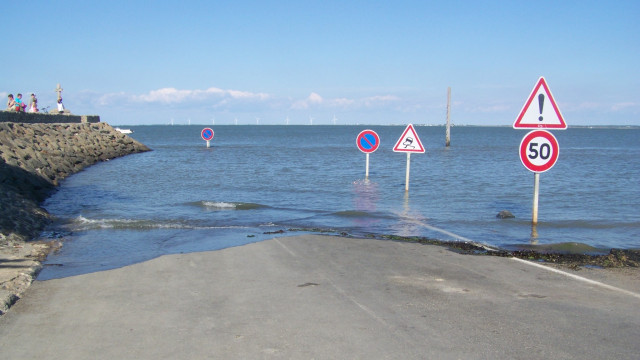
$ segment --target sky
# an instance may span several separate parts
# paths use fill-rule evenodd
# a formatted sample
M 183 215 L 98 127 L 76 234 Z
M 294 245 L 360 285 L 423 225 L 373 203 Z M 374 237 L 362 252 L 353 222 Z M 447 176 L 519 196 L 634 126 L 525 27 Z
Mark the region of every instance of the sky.
M 176 124 L 423 124 L 435 125 L 446 123 L 447 88 L 451 88 L 451 122 L 455 125 L 512 125 L 540 76 L 544 76 L 567 125 L 640 125 L 640 0 L 574 1 L 427 1 L 324 0 L 264 1 L 239 0 L 229 1 L 158 1 L 12 0 L 12 11 L 0 12 L 0 26 L 4 39 L 0 59 L 0 94 L 5 100 L 8 93 L 37 94 L 40 108 L 55 108 L 57 83 L 61 84 L 64 105 L 74 114 L 96 114 L 111 125 Z

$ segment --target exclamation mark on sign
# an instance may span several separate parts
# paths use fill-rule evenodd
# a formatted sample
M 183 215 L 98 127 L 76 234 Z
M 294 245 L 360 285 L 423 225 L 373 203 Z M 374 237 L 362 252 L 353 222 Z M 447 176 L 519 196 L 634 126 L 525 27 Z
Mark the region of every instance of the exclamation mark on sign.
M 544 94 L 539 94 L 538 98 L 539 106 L 539 111 L 540 115 L 538 119 L 539 121 L 543 121 L 543 117 L 542 115 L 544 104 L 545 97 Z

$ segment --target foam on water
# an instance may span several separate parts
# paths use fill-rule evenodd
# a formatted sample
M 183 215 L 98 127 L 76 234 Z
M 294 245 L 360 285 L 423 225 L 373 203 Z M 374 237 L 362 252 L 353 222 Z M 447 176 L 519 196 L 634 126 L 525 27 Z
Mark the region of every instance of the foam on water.
M 82 216 L 79 216 L 70 223 L 70 228 L 74 231 L 83 231 L 104 229 L 125 230 L 141 230 L 164 229 L 237 229 L 248 228 L 245 226 L 207 226 L 191 221 L 159 220 L 137 219 L 89 219 Z
M 265 205 L 253 203 L 235 202 L 208 201 L 200 201 L 193 204 L 204 207 L 210 210 L 250 210 L 268 207 Z

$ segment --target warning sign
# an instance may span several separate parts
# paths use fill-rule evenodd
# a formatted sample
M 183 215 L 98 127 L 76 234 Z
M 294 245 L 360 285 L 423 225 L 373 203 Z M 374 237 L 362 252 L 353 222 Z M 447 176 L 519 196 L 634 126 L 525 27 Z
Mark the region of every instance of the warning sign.
M 425 150 L 412 124 L 409 124 L 405 130 L 403 134 L 399 139 L 393 149 L 394 152 L 409 152 L 424 153 Z
M 566 129 L 567 126 L 547 84 L 544 77 L 540 77 L 532 92 L 525 103 L 519 115 L 513 125 L 513 128 L 518 129 L 543 128 L 552 129 Z

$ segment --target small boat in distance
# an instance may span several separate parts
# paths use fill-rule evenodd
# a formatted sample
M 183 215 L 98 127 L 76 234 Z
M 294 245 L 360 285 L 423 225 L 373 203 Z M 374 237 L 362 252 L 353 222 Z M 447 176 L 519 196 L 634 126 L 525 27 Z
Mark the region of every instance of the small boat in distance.
M 122 129 L 118 127 L 116 127 L 115 130 L 121 133 L 125 134 L 129 134 L 133 133 L 133 131 L 129 129 Z

